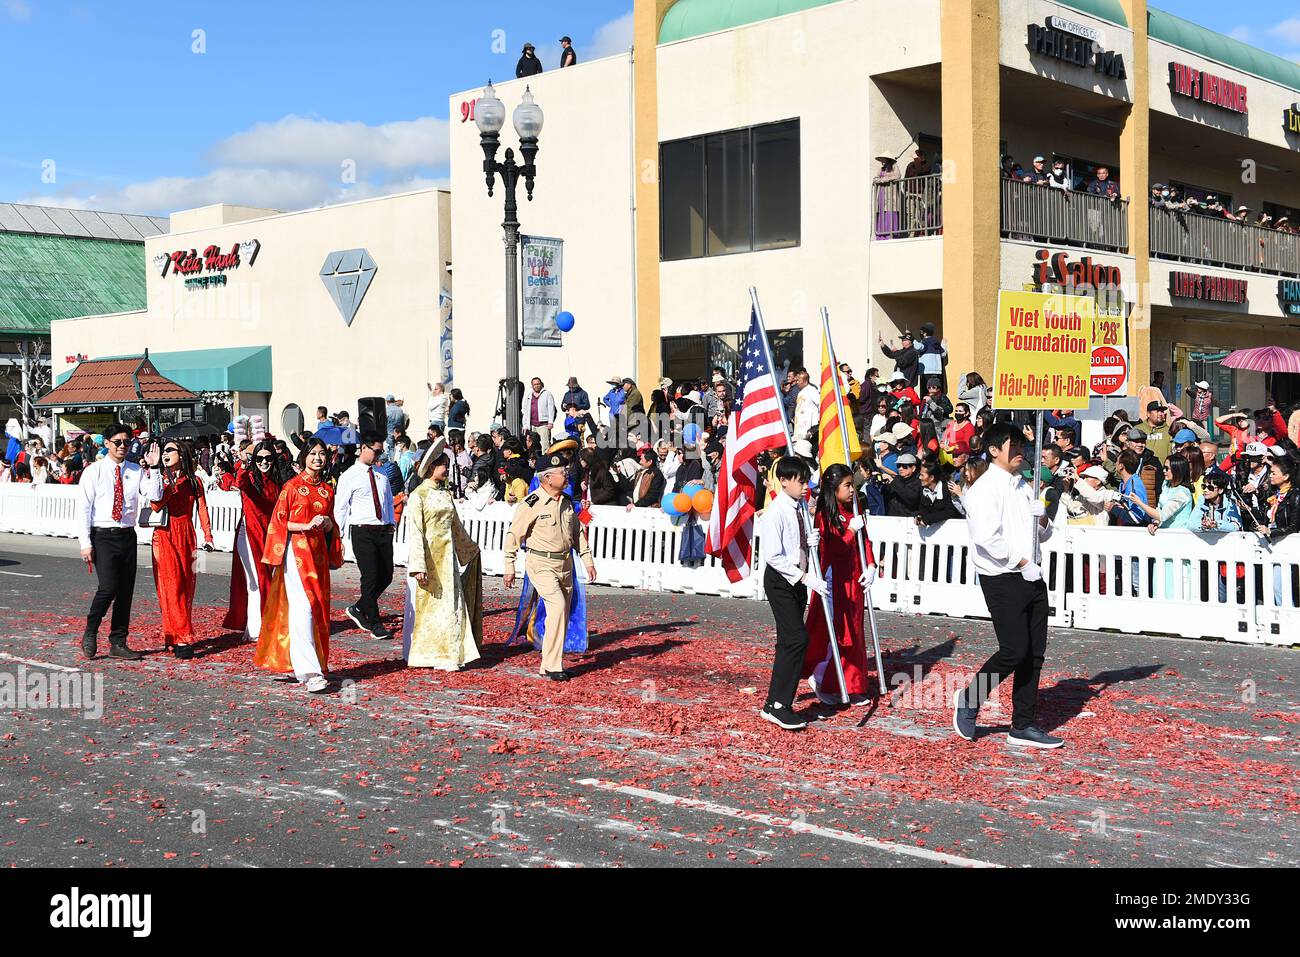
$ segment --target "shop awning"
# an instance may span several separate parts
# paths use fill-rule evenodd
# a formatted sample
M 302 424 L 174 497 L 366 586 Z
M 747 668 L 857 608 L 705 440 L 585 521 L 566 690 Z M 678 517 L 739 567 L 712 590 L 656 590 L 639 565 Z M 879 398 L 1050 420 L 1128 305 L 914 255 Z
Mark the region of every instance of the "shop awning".
M 106 407 L 154 404 L 177 405 L 198 402 L 198 396 L 161 374 L 147 351 L 143 356 L 80 361 L 65 381 L 35 403 L 36 407 Z
M 272 354 L 270 345 L 170 352 L 150 352 L 149 357 L 159 371 L 185 388 L 197 392 L 272 392 Z M 63 382 L 69 374 L 65 373 L 58 381 Z

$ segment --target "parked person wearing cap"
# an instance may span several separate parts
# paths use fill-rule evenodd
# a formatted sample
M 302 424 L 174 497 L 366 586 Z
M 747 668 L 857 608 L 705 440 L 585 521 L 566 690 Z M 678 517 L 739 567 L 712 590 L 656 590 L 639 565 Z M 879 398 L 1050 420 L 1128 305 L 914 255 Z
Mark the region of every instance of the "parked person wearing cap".
M 517 506 L 505 540 L 504 586 L 513 588 L 516 556 L 521 545 L 526 547 L 525 567 L 527 579 L 544 608 L 544 635 L 541 647 L 540 674 L 552 680 L 567 682 L 573 675 L 563 668 L 563 654 L 574 589 L 573 553 L 575 549 L 585 567 L 588 582 L 595 582 L 597 575 L 590 549 L 585 525 L 579 520 L 572 501 L 565 493 L 569 465 L 561 454 L 550 454 L 540 462 L 537 472 L 538 488 Z
M 1042 748 L 1058 748 L 1065 742 L 1060 738 L 1046 733 L 1036 725 L 1036 707 L 1039 679 L 1045 656 L 1049 607 L 1047 587 L 1036 559 L 1037 542 L 1051 534 L 1044 512 L 1020 474 L 1024 465 L 1023 434 L 1010 423 L 995 423 L 985 435 L 991 466 L 965 493 L 964 500 L 972 546 L 972 559 L 996 634 L 998 649 L 983 665 L 968 687 L 954 693 L 953 727 L 964 740 L 976 739 L 978 710 L 1002 680 L 1014 675 L 1013 708 L 1008 744 Z
M 1033 158 L 1031 170 L 1026 173 L 1024 180 L 1034 185 L 1042 186 L 1046 186 L 1050 185 L 1050 175 L 1045 165 L 1046 161 L 1044 156 L 1038 155 Z
M 896 456 L 894 468 L 897 474 L 892 476 L 886 475 L 884 492 L 887 516 L 914 518 L 919 514 L 922 495 L 922 487 L 918 474 L 918 460 L 915 454 L 908 452 Z
M 919 408 L 922 404 L 920 397 L 914 388 L 908 382 L 907 377 L 900 372 L 896 372 L 891 378 L 889 394 L 895 401 L 895 408 L 898 401 L 905 400 L 911 403 L 914 407 Z
M 1110 514 L 1120 503 L 1120 492 L 1106 487 L 1109 476 L 1100 465 L 1089 465 L 1079 472 L 1069 492 L 1062 498 L 1070 524 L 1106 526 L 1110 524 Z
M 517 64 L 516 73 L 517 79 L 543 73 L 543 66 L 535 54 L 535 46 L 529 41 L 523 45 L 522 54 Z
M 562 50 L 560 62 L 561 69 L 577 65 L 578 59 L 570 37 L 565 36 L 560 39 Z
M 920 372 L 919 354 L 915 347 L 913 334 L 909 331 L 903 331 L 900 336 L 900 342 L 897 348 L 894 348 L 892 339 L 887 342 L 882 335 L 878 335 L 878 343 L 882 353 L 895 362 L 896 378 L 900 376 L 904 385 L 912 391 L 914 396 Z M 916 404 L 919 405 L 919 395 L 916 399 Z
M 1233 473 L 1233 490 L 1240 506 L 1244 531 L 1259 531 L 1267 527 L 1269 511 L 1268 502 L 1270 494 L 1269 469 L 1269 448 L 1259 442 L 1250 442 L 1242 450 Z
M 1172 442 L 1168 424 L 1168 407 L 1160 400 L 1153 400 L 1147 403 L 1145 419 L 1136 427 L 1146 435 L 1146 448 L 1162 461 L 1167 459 L 1172 450 Z
M 1215 401 L 1214 397 L 1207 380 L 1196 381 L 1194 387 L 1186 388 L 1185 393 L 1191 400 L 1190 418 L 1203 427 L 1207 426 Z
M 607 422 L 613 423 L 621 408 L 626 396 L 623 386 L 623 376 L 613 375 L 606 380 L 606 384 L 611 387 L 599 401 L 607 410 Z
M 580 411 L 590 411 L 591 405 L 588 393 L 580 386 L 579 381 L 575 376 L 570 376 L 567 382 L 567 388 L 560 401 L 560 409 L 567 409 L 572 405 Z
M 406 596 L 403 623 L 403 655 L 408 667 L 455 671 L 479 658 L 482 638 L 482 594 L 480 550 L 461 523 L 448 482 L 451 464 L 446 443 L 440 440 L 431 443 L 416 468 L 422 480 L 407 502 L 404 517 L 408 547 Z

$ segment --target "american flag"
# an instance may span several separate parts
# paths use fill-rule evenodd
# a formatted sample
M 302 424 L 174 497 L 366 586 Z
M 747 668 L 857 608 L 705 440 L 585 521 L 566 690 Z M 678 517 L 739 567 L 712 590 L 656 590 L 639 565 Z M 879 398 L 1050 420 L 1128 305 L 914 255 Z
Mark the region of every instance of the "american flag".
M 756 313 L 751 309 L 751 319 L 735 401 L 728 420 L 728 431 L 705 546 L 708 553 L 719 556 L 729 580 L 736 583 L 750 573 L 757 478 L 756 458 L 764 451 L 786 446 L 787 440 L 780 403 L 782 399 L 768 363 L 764 335 Z

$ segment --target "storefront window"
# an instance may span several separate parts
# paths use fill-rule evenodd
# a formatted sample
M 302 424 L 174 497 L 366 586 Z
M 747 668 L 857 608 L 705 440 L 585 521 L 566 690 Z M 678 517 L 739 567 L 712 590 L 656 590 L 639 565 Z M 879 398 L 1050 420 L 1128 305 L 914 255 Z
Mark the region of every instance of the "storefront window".
M 705 192 L 704 185 L 704 139 L 698 138 L 662 144 L 660 152 L 661 176 L 661 257 L 666 260 L 703 257 L 704 253 Z
M 756 128 L 753 132 L 754 157 L 755 248 L 760 250 L 798 245 L 800 232 L 800 165 L 798 120 Z
M 663 338 L 661 342 L 661 363 L 664 375 L 676 382 L 687 380 L 708 382 L 713 367 L 720 366 L 728 378 L 735 382 L 741 365 L 740 352 L 743 348 L 746 332 L 694 335 Z M 784 374 L 784 368 L 797 368 L 803 363 L 802 330 L 768 330 L 774 365 L 774 373 L 779 380 Z
M 795 119 L 749 128 L 722 132 L 660 144 L 661 260 L 673 260 L 793 246 L 800 244 L 800 178 L 799 121 Z

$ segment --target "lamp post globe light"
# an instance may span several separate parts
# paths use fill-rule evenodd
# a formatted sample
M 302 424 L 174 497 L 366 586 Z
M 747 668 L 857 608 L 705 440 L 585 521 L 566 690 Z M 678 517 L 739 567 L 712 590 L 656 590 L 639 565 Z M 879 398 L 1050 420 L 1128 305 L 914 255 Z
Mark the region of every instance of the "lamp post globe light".
M 538 141 L 544 119 L 542 110 L 534 101 L 530 88 L 526 87 L 521 103 L 514 109 L 513 122 L 520 144 L 519 149 L 524 161 L 522 165 L 516 163 L 513 149 L 506 148 L 504 162 L 497 162 L 496 156 L 500 146 L 500 133 L 505 123 L 505 106 L 497 96 L 491 81 L 475 104 L 475 121 L 480 131 L 485 160 L 483 166 L 489 196 L 493 196 L 496 176 L 500 175 L 505 191 L 505 217 L 502 224 L 504 230 L 506 285 L 505 376 L 501 383 L 504 398 L 503 423 L 513 436 L 518 436 L 522 433 L 521 413 L 522 391 L 519 384 L 518 251 L 520 224 L 517 217 L 516 185 L 522 175 L 528 200 L 532 200 L 536 172 L 535 159 L 539 148 Z

